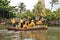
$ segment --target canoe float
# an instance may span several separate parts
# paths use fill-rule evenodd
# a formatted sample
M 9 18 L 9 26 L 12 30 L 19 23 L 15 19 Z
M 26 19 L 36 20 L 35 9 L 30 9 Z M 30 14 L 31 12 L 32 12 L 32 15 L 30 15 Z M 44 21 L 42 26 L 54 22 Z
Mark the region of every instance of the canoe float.
M 19 31 L 32 31 L 36 30 L 34 31 L 39 30 L 46 30 L 48 28 L 41 27 L 43 28 L 37 27 L 39 28 L 21 28 L 19 29 L 14 27 L 10 27 L 6 29 L 10 30 Z

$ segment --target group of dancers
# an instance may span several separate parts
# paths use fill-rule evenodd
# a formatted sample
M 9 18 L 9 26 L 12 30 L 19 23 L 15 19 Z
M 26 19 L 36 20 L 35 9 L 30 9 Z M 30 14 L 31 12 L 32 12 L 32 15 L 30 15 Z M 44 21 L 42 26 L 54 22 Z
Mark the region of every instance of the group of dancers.
M 11 22 L 13 26 L 16 26 L 17 24 L 17 28 L 31 28 L 35 26 L 37 24 L 39 28 L 43 23 L 41 19 L 40 19 L 35 23 L 34 19 L 25 20 L 21 19 L 20 18 L 19 22 L 15 22 L 17 21 L 13 18 L 12 20 L 11 18 Z

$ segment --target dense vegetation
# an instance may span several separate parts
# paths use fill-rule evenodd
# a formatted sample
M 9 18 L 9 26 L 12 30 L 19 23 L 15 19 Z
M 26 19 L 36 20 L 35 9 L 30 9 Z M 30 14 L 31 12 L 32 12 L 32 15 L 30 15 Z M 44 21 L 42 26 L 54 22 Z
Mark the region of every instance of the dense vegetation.
M 42 18 L 47 20 L 44 20 L 50 23 L 48 24 L 57 24 L 55 23 L 60 24 L 60 8 L 57 10 L 52 12 L 51 10 L 47 9 L 43 6 L 41 2 L 39 2 L 35 5 L 33 10 L 32 11 L 28 10 L 27 11 L 25 7 L 27 6 L 23 3 L 20 3 L 18 7 L 19 8 L 20 8 L 19 12 L 20 11 L 19 13 L 17 9 L 17 13 L 15 9 L 16 9 L 16 8 L 12 6 L 9 6 L 10 1 L 6 0 L 0 0 L 0 19 L 3 19 L 1 18 L 6 19 L 15 17 L 22 18 L 34 18 L 35 20 L 36 16 L 38 16 Z
M 8 18 L 6 19 L 10 18 L 15 17 L 14 8 L 16 7 L 10 6 L 9 5 L 10 1 L 6 0 L 0 0 L 0 18 L 4 18 L 2 19 Z
M 59 25 L 60 23 L 59 19 L 60 21 L 60 15 L 59 17 L 60 13 L 60 8 L 57 10 L 52 12 L 51 10 L 44 8 L 41 2 L 40 2 L 35 5 L 33 10 L 32 11 L 28 10 L 25 11 L 25 12 L 18 15 L 20 17 L 27 18 L 31 17 L 29 18 L 36 18 L 36 16 L 38 16 L 47 20 L 44 21 L 46 21 L 50 24 L 49 25 L 51 24 L 52 25 L 57 25 L 55 24 Z
M 57 10 L 52 12 L 51 10 L 47 9 L 42 6 L 41 2 L 37 4 L 36 4 L 33 10 L 34 11 L 27 10 L 23 13 L 22 13 L 19 15 L 18 16 L 22 17 L 22 16 L 26 18 L 31 17 L 32 18 L 37 16 L 35 15 L 41 16 L 41 17 L 46 19 L 49 20 L 59 20 L 60 18 L 59 14 L 60 16 L 60 9 Z M 45 9 L 44 11 L 42 10 Z

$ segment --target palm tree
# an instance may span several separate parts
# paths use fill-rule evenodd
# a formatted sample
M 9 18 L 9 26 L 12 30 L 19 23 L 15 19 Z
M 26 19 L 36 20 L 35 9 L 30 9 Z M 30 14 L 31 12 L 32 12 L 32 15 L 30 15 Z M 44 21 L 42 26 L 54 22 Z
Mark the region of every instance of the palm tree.
M 42 10 L 44 10 L 44 7 L 42 3 L 40 2 L 39 1 L 36 5 L 35 7 L 34 5 L 33 13 L 37 14 L 35 16 L 37 17 L 34 19 L 39 20 L 39 18 L 42 18 L 41 15 L 42 17 L 42 14 L 46 13 Z
M 59 0 L 53 0 L 49 3 L 51 3 L 51 11 L 53 6 L 54 4 L 56 4 L 54 5 L 59 4 Z
M 21 14 L 23 12 L 27 9 L 24 7 L 27 7 L 23 4 L 25 3 L 20 3 L 18 7 L 19 7 L 20 11 Z
M 44 7 L 41 2 L 38 2 L 38 5 L 37 3 L 33 10 L 33 13 L 34 11 L 37 15 L 38 16 L 42 16 L 40 15 L 45 13 L 43 13 Z

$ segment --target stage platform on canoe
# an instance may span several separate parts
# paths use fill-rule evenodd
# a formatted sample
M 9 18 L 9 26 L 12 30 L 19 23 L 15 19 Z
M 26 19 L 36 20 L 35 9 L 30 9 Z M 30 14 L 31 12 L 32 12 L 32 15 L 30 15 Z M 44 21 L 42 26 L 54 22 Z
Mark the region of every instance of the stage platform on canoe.
M 19 28 L 19 29 L 14 27 L 10 27 L 6 29 L 10 30 L 19 31 L 31 31 L 42 30 L 47 30 L 47 28 L 41 27 L 43 28 L 37 27 L 39 28 Z

